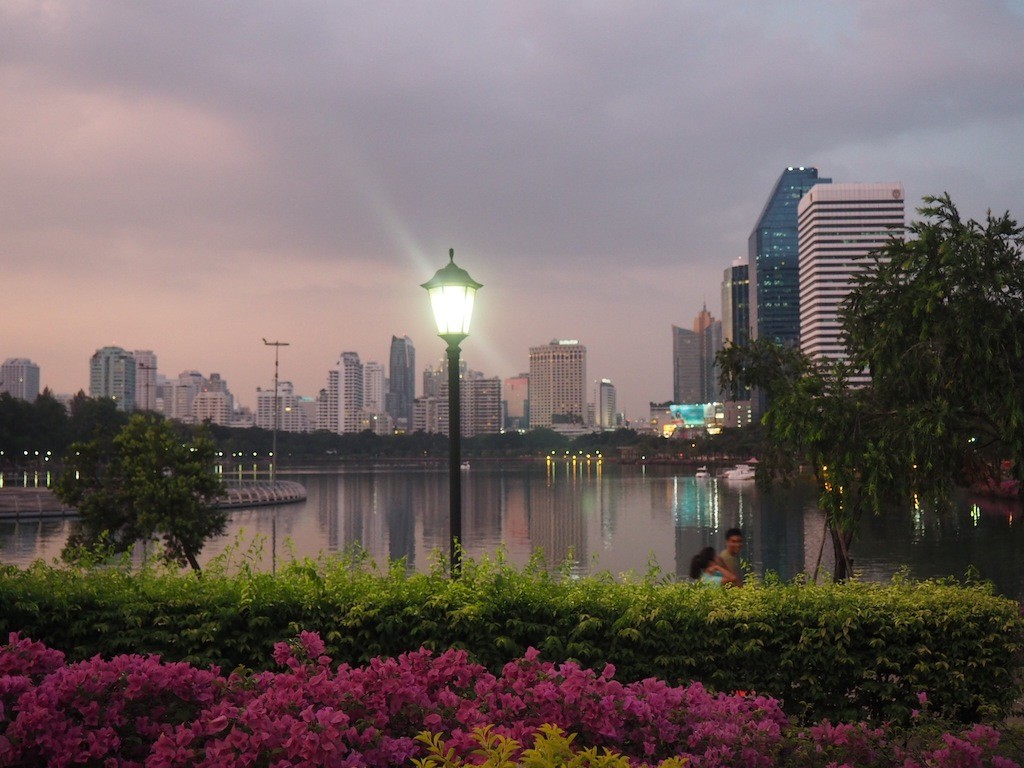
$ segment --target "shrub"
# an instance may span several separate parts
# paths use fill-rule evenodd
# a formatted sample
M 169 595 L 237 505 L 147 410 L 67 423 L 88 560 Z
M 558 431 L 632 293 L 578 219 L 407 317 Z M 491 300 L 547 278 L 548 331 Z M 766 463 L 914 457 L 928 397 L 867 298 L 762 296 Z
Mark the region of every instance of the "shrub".
M 484 761 L 493 766 L 644 766 L 720 768 L 824 768 L 849 764 L 869 768 L 1021 768 L 1008 757 L 998 729 L 984 725 L 948 732 L 926 729 L 893 732 L 861 722 L 791 728 L 776 701 L 761 696 L 710 694 L 698 684 L 675 688 L 655 679 L 622 685 L 611 678 L 613 670 L 594 671 L 540 660 L 535 650 L 509 663 L 495 676 L 460 651 L 408 653 L 396 658 L 378 658 L 365 665 L 333 667 L 320 636 L 308 632 L 275 648 L 276 672 L 235 672 L 225 678 L 219 672 L 133 655 L 66 663 L 49 649 L 14 635 L 0 651 L 0 689 L 10 692 L 8 681 L 19 678 L 22 690 L 11 697 L 0 730 L 0 765 L 100 765 L 157 768 L 269 766 L 394 766 L 412 763 L 425 768 L 447 768 Z
M 381 573 L 354 559 L 293 562 L 275 576 L 244 568 L 231 575 L 208 570 L 203 578 L 151 570 L 140 573 L 116 568 L 75 571 L 44 566 L 0 571 L 0 631 L 20 631 L 66 653 L 73 660 L 135 652 L 205 666 L 262 668 L 276 643 L 304 630 L 318 631 L 332 657 L 349 665 L 420 649 L 466 649 L 473 659 L 494 672 L 534 646 L 548 659 L 598 667 L 612 663 L 620 682 L 657 678 L 673 685 L 697 681 L 716 691 L 751 690 L 774 697 L 797 720 L 909 722 L 920 692 L 927 692 L 934 715 L 964 722 L 1005 714 L 1015 702 L 1022 665 L 1022 619 L 1019 606 L 983 585 L 898 581 L 886 585 L 852 582 L 843 585 L 777 584 L 715 590 L 653 578 L 616 581 L 608 577 L 563 579 L 536 565 L 516 570 L 499 559 L 465 563 L 462 578 L 453 582 L 441 573 L 407 575 L 400 565 Z

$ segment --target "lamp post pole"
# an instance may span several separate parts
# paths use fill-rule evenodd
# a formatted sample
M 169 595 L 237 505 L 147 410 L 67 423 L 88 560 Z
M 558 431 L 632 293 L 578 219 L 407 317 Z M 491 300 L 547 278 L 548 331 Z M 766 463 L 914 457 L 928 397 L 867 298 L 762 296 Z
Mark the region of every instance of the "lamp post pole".
M 449 412 L 449 453 L 450 527 L 450 557 L 452 576 L 456 577 L 461 574 L 462 526 L 461 512 L 462 508 L 461 493 L 461 428 L 460 367 L 460 339 L 449 338 L 447 350 Z
M 267 346 L 273 346 L 275 350 L 274 387 L 274 415 L 272 437 L 272 454 L 270 468 L 270 478 L 273 482 L 276 473 L 277 451 L 277 434 L 279 423 L 280 406 L 278 393 L 279 371 L 279 351 L 280 347 L 289 345 L 291 343 L 278 341 L 270 342 L 264 336 L 263 343 Z
M 447 343 L 449 416 L 450 570 L 452 578 L 458 578 L 462 569 L 461 434 L 459 357 L 461 343 L 467 336 L 476 292 L 482 285 L 473 280 L 468 273 L 454 264 L 454 249 L 449 250 L 450 263 L 436 272 L 432 279 L 422 285 L 428 292 L 439 336 Z

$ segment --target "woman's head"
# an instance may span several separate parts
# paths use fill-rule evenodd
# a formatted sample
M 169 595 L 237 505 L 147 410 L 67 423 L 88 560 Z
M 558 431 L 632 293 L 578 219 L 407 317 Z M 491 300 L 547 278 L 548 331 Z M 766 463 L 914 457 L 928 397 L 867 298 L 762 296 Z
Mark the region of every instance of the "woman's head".
M 691 562 L 690 573 L 690 577 L 694 579 L 699 578 L 701 574 L 713 561 L 715 557 L 715 551 L 713 547 L 704 547 L 698 554 L 694 556 Z

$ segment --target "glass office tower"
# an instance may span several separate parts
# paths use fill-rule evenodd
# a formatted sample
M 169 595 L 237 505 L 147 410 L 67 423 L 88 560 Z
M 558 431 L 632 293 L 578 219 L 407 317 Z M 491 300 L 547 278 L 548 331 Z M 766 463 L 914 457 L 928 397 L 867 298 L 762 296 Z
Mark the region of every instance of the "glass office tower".
M 750 339 L 770 338 L 788 346 L 798 345 L 800 325 L 797 206 L 802 196 L 816 184 L 830 184 L 832 179 L 818 178 L 818 169 L 811 167 L 789 167 L 780 176 L 748 240 Z

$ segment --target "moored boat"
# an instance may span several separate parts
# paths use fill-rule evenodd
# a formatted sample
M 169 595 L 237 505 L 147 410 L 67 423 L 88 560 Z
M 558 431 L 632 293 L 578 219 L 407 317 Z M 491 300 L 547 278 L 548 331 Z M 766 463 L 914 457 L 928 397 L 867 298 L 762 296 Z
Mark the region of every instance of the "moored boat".
M 741 463 L 730 469 L 724 471 L 721 476 L 727 480 L 743 481 L 755 479 L 756 473 L 755 467 L 748 463 Z

